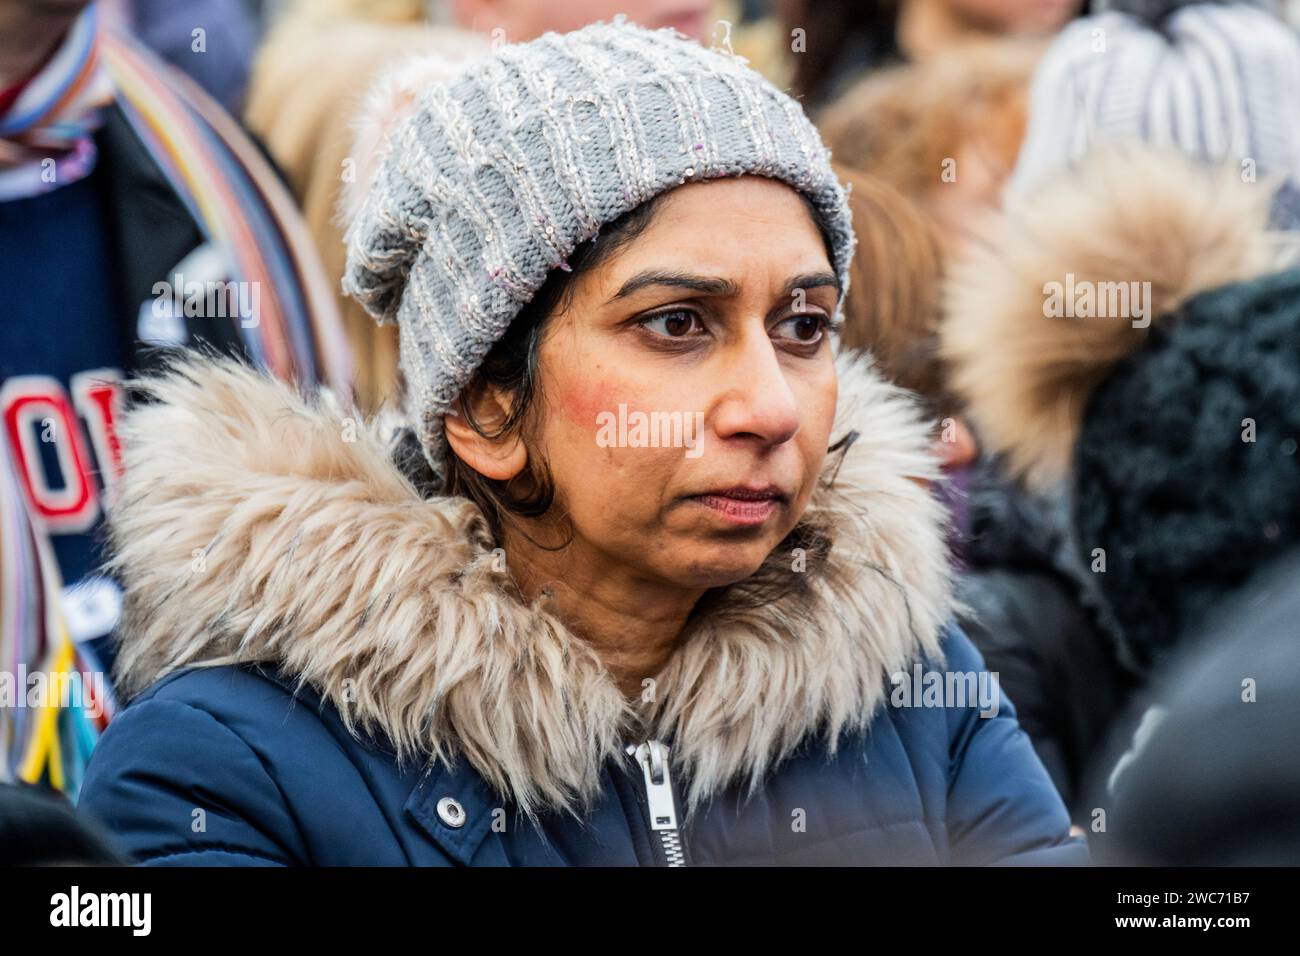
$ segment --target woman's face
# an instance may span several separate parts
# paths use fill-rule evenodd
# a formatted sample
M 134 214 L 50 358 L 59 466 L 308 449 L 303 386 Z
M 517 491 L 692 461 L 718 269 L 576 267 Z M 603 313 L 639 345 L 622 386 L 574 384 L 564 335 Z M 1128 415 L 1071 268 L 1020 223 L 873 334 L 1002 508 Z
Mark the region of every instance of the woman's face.
M 1011 35 L 1050 35 L 1061 29 L 1082 8 L 1082 0 L 949 0 L 950 9 L 959 17 L 990 32 Z
M 465 27 L 489 34 L 499 28 L 508 42 L 519 42 L 536 38 L 546 31 L 569 32 L 599 20 L 609 20 L 618 14 L 624 14 L 633 22 L 652 29 L 671 26 L 696 39 L 703 39 L 711 26 L 709 0 L 566 0 L 561 3 L 540 3 L 535 0 L 452 0 L 452 11 L 455 22 Z
M 664 197 L 646 228 L 605 262 L 574 279 L 572 299 L 547 325 L 539 355 L 540 398 L 528 445 L 548 463 L 557 491 L 554 511 L 571 520 L 574 546 L 605 566 L 622 565 L 640 577 L 682 587 L 705 588 L 730 584 L 751 575 L 798 521 L 813 491 L 829 444 L 837 393 L 829 327 L 835 313 L 839 289 L 823 242 L 800 196 L 778 181 L 753 176 L 680 186 Z

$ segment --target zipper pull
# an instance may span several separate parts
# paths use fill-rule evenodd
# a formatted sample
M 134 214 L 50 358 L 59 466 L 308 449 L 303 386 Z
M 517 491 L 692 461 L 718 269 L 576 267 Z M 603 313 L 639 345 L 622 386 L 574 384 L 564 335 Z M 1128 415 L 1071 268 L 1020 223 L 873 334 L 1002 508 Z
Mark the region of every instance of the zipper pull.
M 669 749 L 659 741 L 651 740 L 636 746 L 628 744 L 627 753 L 634 756 L 642 768 L 650 816 L 651 830 L 657 834 L 670 867 L 685 867 L 685 859 L 678 827 L 677 811 L 671 783 L 669 764 Z

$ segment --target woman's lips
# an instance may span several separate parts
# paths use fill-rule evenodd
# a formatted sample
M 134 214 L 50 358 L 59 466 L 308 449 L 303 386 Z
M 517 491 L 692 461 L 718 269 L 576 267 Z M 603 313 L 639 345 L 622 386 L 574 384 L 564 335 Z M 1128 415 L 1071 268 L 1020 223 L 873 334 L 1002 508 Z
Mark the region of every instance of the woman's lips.
M 774 488 L 760 489 L 735 488 L 710 492 L 693 496 L 688 499 L 705 507 L 728 523 L 736 526 L 750 527 L 766 523 L 784 502 L 786 496 Z

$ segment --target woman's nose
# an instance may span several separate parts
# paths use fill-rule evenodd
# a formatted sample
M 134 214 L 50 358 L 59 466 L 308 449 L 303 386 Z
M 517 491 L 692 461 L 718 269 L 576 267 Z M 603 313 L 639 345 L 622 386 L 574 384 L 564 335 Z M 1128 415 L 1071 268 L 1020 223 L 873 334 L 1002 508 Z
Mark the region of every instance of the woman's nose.
M 722 397 L 715 407 L 713 430 L 719 439 L 748 439 L 766 445 L 776 445 L 790 440 L 799 429 L 798 405 L 776 350 L 766 333 L 748 337 L 746 341 L 737 344 L 735 355 L 723 367 Z

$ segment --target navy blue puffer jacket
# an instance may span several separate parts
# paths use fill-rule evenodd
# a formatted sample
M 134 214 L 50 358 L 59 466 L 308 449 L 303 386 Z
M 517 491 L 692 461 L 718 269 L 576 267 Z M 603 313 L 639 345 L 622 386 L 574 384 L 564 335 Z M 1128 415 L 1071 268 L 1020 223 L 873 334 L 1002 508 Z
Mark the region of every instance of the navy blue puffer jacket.
M 149 865 L 665 865 L 669 858 L 651 820 L 645 774 L 633 755 L 611 760 L 602 768 L 601 797 L 582 822 L 562 812 L 543 813 L 535 823 L 516 815 L 462 759 L 454 769 L 399 771 L 391 751 L 349 735 L 334 708 L 309 689 L 295 698 L 284 679 L 256 667 L 187 669 L 165 678 L 126 708 L 99 742 L 79 805 L 117 833 L 123 848 Z M 1067 838 L 1068 821 L 1060 800 L 1005 699 L 996 718 L 981 718 L 978 708 L 884 707 L 865 734 L 846 734 L 833 758 L 822 745 L 806 745 L 779 766 L 750 800 L 732 786 L 679 830 L 686 865 L 933 864 L 1074 864 L 1088 858 L 1080 840 Z M 949 669 L 979 671 L 983 665 L 966 636 L 953 628 L 944 642 Z M 669 775 L 679 807 L 684 788 Z
M 99 740 L 78 805 L 115 834 L 123 849 L 148 864 L 377 865 L 510 865 L 1083 863 L 1088 858 L 1041 763 L 968 638 L 953 626 L 939 508 L 919 479 L 931 475 L 925 432 L 906 397 L 857 361 L 842 362 L 839 427 L 857 430 L 861 439 L 828 472 L 805 517 L 834 541 L 829 555 L 775 554 L 754 581 L 796 580 L 779 600 L 758 601 L 749 581 L 720 596 L 689 630 L 638 702 L 627 701 L 591 647 L 569 632 L 543 601 L 528 606 L 518 598 L 479 513 L 467 500 L 421 498 L 369 431 L 345 441 L 329 404 L 309 404 L 278 383 L 222 361 L 197 360 L 150 385 L 155 400 L 125 415 L 126 477 L 111 519 L 116 564 L 127 600 L 118 661 L 119 688 L 132 699 Z

